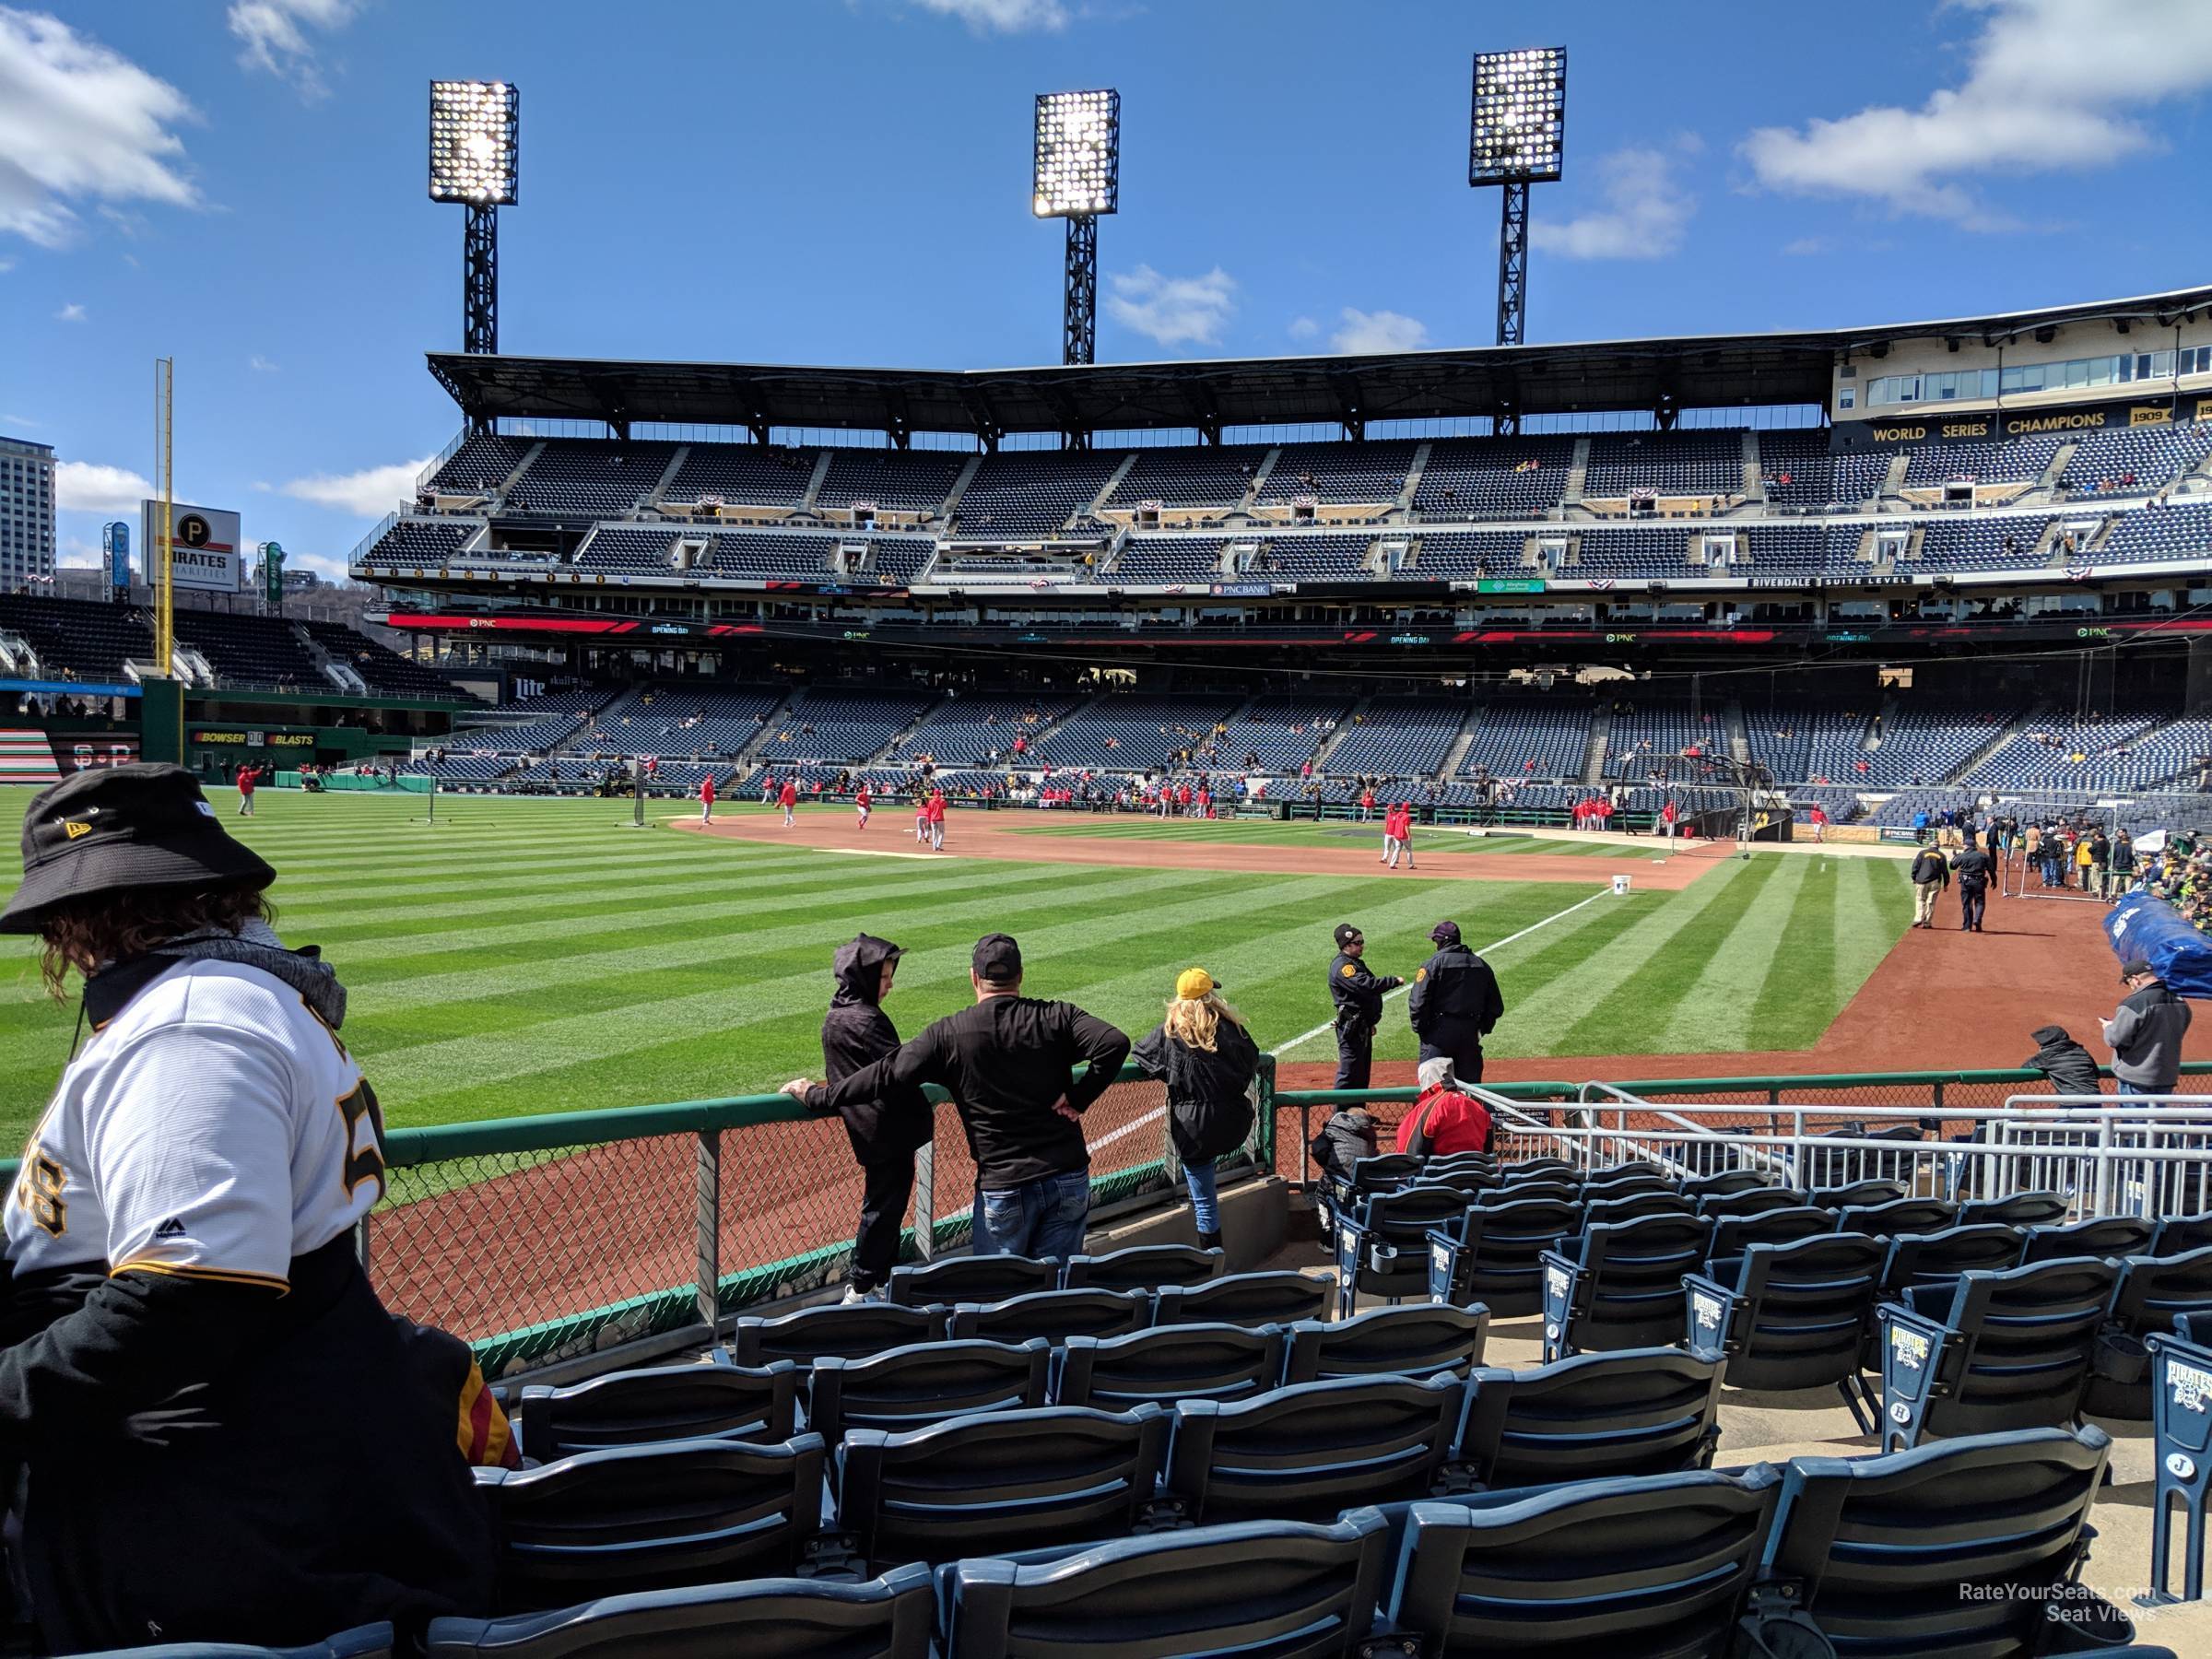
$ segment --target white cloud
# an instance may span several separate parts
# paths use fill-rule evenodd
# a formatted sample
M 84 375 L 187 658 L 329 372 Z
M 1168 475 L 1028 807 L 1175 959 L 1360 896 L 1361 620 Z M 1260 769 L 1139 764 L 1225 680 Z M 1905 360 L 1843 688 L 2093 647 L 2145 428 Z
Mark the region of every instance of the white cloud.
M 55 473 L 56 507 L 61 511 L 114 513 L 135 510 L 142 500 L 155 498 L 156 490 L 145 477 L 125 468 L 106 465 L 70 461 L 58 462 Z
M 281 371 L 279 366 L 257 352 L 249 357 L 249 369 L 255 372 L 265 373 L 274 373 Z
M 176 88 L 53 17 L 0 5 L 0 234 L 15 234 L 44 247 L 67 242 L 78 222 L 72 200 L 150 201 L 188 207 L 197 202 L 195 188 L 180 170 L 184 147 L 171 127 L 194 116 L 190 104 Z
M 1829 253 L 1834 245 L 1830 238 L 1814 235 L 1797 238 L 1785 244 L 1781 251 L 1784 255 L 1796 257 L 1819 255 Z
M 429 461 L 428 457 L 401 463 L 370 467 L 347 475 L 314 475 L 280 485 L 281 492 L 293 498 L 347 512 L 361 517 L 381 518 L 412 498 L 416 478 Z
M 246 68 L 262 70 L 293 84 L 304 98 L 318 98 L 327 94 L 318 58 L 318 43 L 311 37 L 314 31 L 335 31 L 349 22 L 358 9 L 357 0 L 232 0 L 226 16 L 229 32 L 244 44 L 239 61 Z
M 16 263 L 13 259 L 0 259 L 0 275 L 4 275 L 13 270 Z
M 1602 208 L 1559 222 L 1533 218 L 1528 232 L 1532 247 L 1571 258 L 1600 259 L 1657 258 L 1674 253 L 1682 245 L 1688 223 L 1696 211 L 1696 198 L 1680 184 L 1674 158 L 1655 147 L 1631 147 L 1600 157 L 1594 165 Z M 1694 151 L 1692 142 L 1677 147 Z
M 54 313 L 55 320 L 65 323 L 81 323 L 87 321 L 87 313 L 83 304 L 76 302 L 69 302 Z
M 1425 325 L 1418 320 L 1385 309 L 1369 312 L 1347 306 L 1341 312 L 1342 325 L 1331 335 L 1331 346 L 1337 353 L 1359 354 L 1398 352 L 1418 349 L 1430 338 Z
M 65 536 L 61 539 L 55 560 L 57 567 L 68 569 L 100 569 L 102 563 L 102 549 L 99 545 L 80 537 Z
M 1316 336 L 1319 332 L 1319 324 L 1312 316 L 1301 315 L 1293 319 L 1287 330 L 1292 338 L 1303 340 Z
M 2212 8 L 2194 0 L 1958 0 L 1983 16 L 1982 31 L 1968 48 L 1968 70 L 1959 87 L 1939 88 L 1917 110 L 1875 105 L 1836 120 L 1813 118 L 1802 128 L 1755 129 L 1740 147 L 1759 183 L 1778 192 L 1860 197 L 1884 203 L 1896 211 L 1947 219 L 1978 231 L 2016 229 L 2020 221 L 1986 206 L 1965 181 L 1981 175 L 2099 169 L 2156 146 L 2156 137 L 2126 112 L 2212 86 Z
M 1070 9 L 1064 0 L 909 0 L 925 11 L 959 19 L 977 32 L 1018 33 L 1031 30 L 1057 31 L 1065 28 L 1070 18 Z
M 1118 322 L 1162 346 L 1218 343 L 1220 330 L 1235 311 L 1236 281 L 1218 266 L 1197 277 L 1166 277 L 1147 265 L 1139 265 L 1133 272 L 1112 274 L 1108 280 L 1113 291 L 1106 300 L 1106 312 Z

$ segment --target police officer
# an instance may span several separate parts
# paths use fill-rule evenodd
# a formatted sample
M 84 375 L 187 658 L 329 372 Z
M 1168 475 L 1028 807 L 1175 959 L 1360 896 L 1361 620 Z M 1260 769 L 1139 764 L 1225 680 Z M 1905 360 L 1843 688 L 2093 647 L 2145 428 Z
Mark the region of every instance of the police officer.
M 1372 975 L 1363 963 L 1364 939 L 1359 928 L 1345 923 L 1334 930 L 1338 951 L 1330 967 L 1329 987 L 1335 1012 L 1335 1025 L 1340 1062 L 1333 1087 L 1339 1089 L 1364 1089 L 1370 1087 L 1372 1039 L 1381 1017 L 1383 994 L 1406 982 L 1402 978 Z
M 1994 868 L 1989 854 L 1970 843 L 1950 860 L 1951 872 L 1957 878 L 1961 900 L 1962 930 L 1981 932 L 1987 888 Z
M 1482 1080 L 1484 1063 L 1483 1041 L 1504 1011 L 1496 976 L 1487 962 L 1464 944 L 1456 922 L 1442 921 L 1431 932 L 1430 938 L 1440 948 L 1415 974 L 1407 1003 L 1411 1025 L 1419 1041 L 1418 1060 L 1451 1057 L 1455 1077 L 1463 1083 L 1477 1084 Z

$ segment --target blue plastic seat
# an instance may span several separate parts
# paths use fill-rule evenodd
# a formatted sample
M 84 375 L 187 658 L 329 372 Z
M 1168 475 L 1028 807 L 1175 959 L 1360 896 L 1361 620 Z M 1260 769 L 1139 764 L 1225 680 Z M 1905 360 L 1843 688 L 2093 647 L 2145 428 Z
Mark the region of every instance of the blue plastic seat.
M 1339 1316 L 1349 1315 L 1361 1293 L 1395 1300 L 1427 1294 L 1429 1287 L 1429 1233 L 1437 1230 L 1455 1237 L 1469 1209 L 1468 1195 L 1448 1186 L 1410 1186 L 1369 1196 L 1358 1208 L 1341 1207 L 1335 1215 L 1334 1230 Z
M 517 1612 L 567 1605 L 595 1592 L 615 1594 L 737 1579 L 759 1573 L 790 1574 L 810 1559 L 820 1526 L 826 1448 L 820 1436 L 804 1433 L 777 1447 L 720 1441 L 686 1441 L 582 1453 L 527 1471 L 477 1470 L 477 1484 L 490 1503 L 500 1540 L 499 1610 Z
M 1740 1256 L 1753 1244 L 1783 1244 L 1835 1231 L 1836 1212 L 1808 1206 L 1772 1208 L 1755 1215 L 1727 1217 L 1716 1220 L 1707 1248 L 1709 1261 L 1730 1260 Z
M 941 1572 L 947 1623 L 944 1659 L 1000 1659 L 1009 1654 L 1110 1655 L 1246 1654 L 1272 1659 L 1340 1659 L 1354 1653 L 1371 1633 L 1387 1568 L 1388 1526 L 1381 1512 L 1363 1506 L 1327 1524 L 1264 1521 L 1206 1527 L 1000 1559 L 965 1559 Z
M 2065 1195 L 2053 1191 L 2030 1191 L 1997 1199 L 1971 1200 L 1960 1204 L 1956 1225 L 1971 1226 L 1993 1224 L 2018 1227 L 2048 1225 L 2063 1220 L 2068 1210 L 2068 1202 Z
M 2084 1527 L 2106 1465 L 2111 1441 L 2100 1430 L 2048 1428 L 1975 1436 L 1884 1456 L 1794 1459 L 1787 1469 L 1756 1597 L 1766 1609 L 1802 1608 L 1841 1653 L 1912 1659 L 1934 1653 L 2030 1653 L 2074 1649 L 2044 1644 L 2055 1609 L 2067 1625 L 2100 1623 L 2108 1648 L 2133 1635 L 2126 1619 L 2076 1583 L 2086 1553 Z
M 1681 1341 L 1686 1329 L 1681 1279 L 1702 1265 L 1713 1222 L 1687 1215 L 1655 1215 L 1614 1225 L 1593 1225 L 1560 1250 L 1544 1253 L 1544 1359 L 1548 1361 L 1583 1351 L 1660 1346 Z
M 1523 1318 L 1540 1312 L 1543 1305 L 1542 1255 L 1562 1247 L 1582 1231 L 1583 1210 L 1579 1201 L 1569 1197 L 1536 1196 L 1494 1205 L 1479 1205 L 1467 1212 L 1456 1229 L 1431 1230 L 1428 1235 L 1430 1300 L 1462 1306 L 1483 1305 L 1498 1318 Z M 1538 1183 L 1503 1189 L 1507 1193 L 1535 1190 Z
M 1383 1609 L 1390 1628 L 1419 1640 L 1422 1653 L 1688 1656 L 1726 1653 L 1759 1565 L 1783 1476 L 1774 1467 L 1759 1464 L 1738 1475 L 1702 1472 L 1586 1482 L 1532 1492 L 1493 1492 L 1459 1503 L 1415 1503 Z
M 1956 1225 L 1957 1206 L 1943 1199 L 1908 1196 L 1867 1205 L 1846 1205 L 1834 1209 L 1834 1231 L 1885 1239 L 1903 1234 L 1928 1234 Z
M 808 1384 L 806 1425 L 834 1447 L 851 1428 L 906 1430 L 959 1416 L 1041 1406 L 1047 1402 L 1052 1349 L 1040 1338 L 1018 1344 L 950 1340 L 896 1348 L 861 1359 L 825 1359 L 815 1366 Z
M 1801 1190 L 1774 1185 L 1730 1193 L 1697 1195 L 1696 1213 L 1716 1220 L 1754 1216 L 1777 1210 L 1808 1206 L 1807 1194 Z
M 1060 1354 L 1053 1388 L 1054 1403 L 1118 1412 L 1146 1401 L 1171 1406 L 1183 1399 L 1237 1400 L 1273 1389 L 1281 1382 L 1286 1335 L 1277 1326 L 1253 1330 L 1224 1324 L 1199 1324 L 1161 1326 L 1108 1338 L 1070 1336 Z
M 1954 1283 L 1967 1271 L 1998 1272 L 2019 1265 L 2025 1237 L 2019 1229 L 2004 1223 L 1961 1224 L 1931 1234 L 1905 1235 L 1892 1240 L 1883 1273 L 1882 1295 L 1885 1300 L 1900 1300 L 1912 1289 Z
M 1186 1287 L 1203 1284 L 1222 1276 L 1226 1270 L 1226 1254 L 1219 1247 L 1206 1250 L 1177 1244 L 1134 1246 L 1100 1255 L 1076 1255 L 1067 1260 L 1063 1273 L 1062 1288 L 1096 1288 L 1123 1291 L 1155 1291 L 1168 1285 Z
M 2212 1245 L 2174 1255 L 2131 1256 L 2123 1260 L 2083 1403 L 2085 1413 L 2100 1417 L 2139 1421 L 2152 1418 L 2153 1406 L 2147 1352 L 2132 1347 L 2155 1335 L 2174 1333 L 2187 1320 L 2212 1317 Z
M 1392 1379 L 1347 1379 L 1296 1384 L 1231 1405 L 1199 1400 L 1178 1405 L 1167 1488 L 1186 1519 L 1199 1524 L 1250 1519 L 1325 1519 L 1356 1503 L 1397 1501 L 1429 1495 L 1442 1476 L 1463 1395 L 1457 1379 L 1440 1377 L 1418 1382 Z
M 1059 1288 L 1062 1265 L 1056 1261 L 1006 1255 L 947 1256 L 924 1265 L 895 1267 L 886 1286 L 889 1301 L 906 1307 L 950 1306 L 961 1301 L 983 1303 Z
M 739 1367 L 759 1367 L 788 1359 L 805 1371 L 820 1357 L 862 1358 L 895 1347 L 940 1339 L 946 1335 L 946 1312 L 942 1309 L 912 1309 L 877 1301 L 853 1304 L 819 1306 L 772 1318 L 744 1316 L 736 1320 L 730 1348 L 731 1357 Z
M 1283 1382 L 1288 1384 L 1349 1377 L 1463 1377 L 1481 1362 L 1490 1315 L 1486 1308 L 1428 1303 L 1379 1309 L 1351 1318 L 1334 1321 L 1302 1321 L 1290 1327 Z
M 1959 1436 L 2077 1422 L 2095 1348 L 2118 1275 L 2114 1263 L 2075 1257 L 1994 1273 L 1968 1272 L 1953 1286 L 1925 1286 L 1880 1307 L 1884 1450 L 1913 1446 L 1925 1435 Z
M 1071 1335 L 1113 1336 L 1145 1328 L 1150 1318 L 1151 1300 L 1142 1293 L 1087 1288 L 1045 1291 L 1015 1297 L 993 1304 L 959 1304 L 950 1312 L 949 1335 L 957 1340 L 981 1339 L 1018 1344 L 1038 1336 L 1058 1345 Z
M 582 1452 L 683 1439 L 714 1439 L 777 1442 L 789 1439 L 794 1430 L 796 1367 L 785 1359 L 759 1368 L 736 1367 L 718 1353 L 709 1363 L 665 1366 L 618 1371 L 566 1388 L 526 1386 L 522 1392 L 519 1413 L 522 1451 L 533 1462 L 547 1463 Z
M 1861 1367 L 1864 1332 L 1876 1306 L 1888 1248 L 1881 1241 L 1859 1233 L 1813 1235 L 1786 1244 L 1753 1244 L 1738 1260 L 1712 1262 L 1707 1271 L 1683 1279 L 1688 1300 L 1688 1345 L 1691 1353 L 1724 1361 L 1729 1384 L 1738 1388 L 1785 1392 L 1835 1386 L 1864 1432 L 1874 1432 Z
M 1193 1323 L 1228 1324 L 1251 1328 L 1324 1317 L 1333 1300 L 1337 1284 L 1333 1275 L 1307 1275 L 1288 1269 L 1228 1275 L 1194 1287 L 1164 1286 L 1154 1300 L 1153 1324 L 1161 1325 Z
M 860 1557 L 875 1570 L 912 1562 L 943 1563 L 963 1557 L 1120 1537 L 1133 1531 L 1156 1501 L 1159 1477 L 1167 1455 L 1171 1418 L 1157 1405 L 1118 1414 L 1060 1406 L 963 1418 L 900 1435 L 868 1430 L 851 1430 L 840 1450 L 840 1524 L 853 1535 Z
M 168 1643 L 83 1654 L 80 1659 L 394 1659 L 395 1635 L 390 1623 L 381 1622 L 357 1628 L 305 1646 L 276 1648 L 254 1645 L 217 1642 Z
M 935 1590 L 929 1570 L 915 1565 L 859 1584 L 780 1577 L 615 1596 L 559 1609 L 488 1620 L 444 1618 L 429 1623 L 425 1659 L 574 1659 L 578 1655 L 622 1655 L 624 1659 L 693 1659 L 707 1653 L 738 1653 L 759 1659 L 930 1659 L 935 1618 Z
M 2069 1224 L 2027 1227 L 2021 1262 L 2023 1265 L 2071 1257 L 2113 1258 L 2150 1254 L 2160 1226 L 2155 1221 L 2133 1217 L 2116 1216 L 2089 1218 Z
M 1529 1369 L 1483 1368 L 1474 1371 L 1468 1385 L 1468 1406 L 1454 1456 L 1470 1481 L 1492 1489 L 1599 1478 L 1675 1473 L 1710 1466 L 1719 1434 L 1716 1419 L 1723 1371 L 1720 1362 L 1667 1347 L 1583 1355 Z

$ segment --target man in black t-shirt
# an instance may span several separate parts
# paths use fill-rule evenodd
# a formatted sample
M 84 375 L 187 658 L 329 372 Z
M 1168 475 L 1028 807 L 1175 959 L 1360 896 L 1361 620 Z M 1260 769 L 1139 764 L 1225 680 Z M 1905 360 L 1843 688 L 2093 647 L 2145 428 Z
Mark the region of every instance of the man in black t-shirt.
M 1132 1045 L 1127 1034 L 1070 1004 L 1022 997 L 1023 969 L 1018 942 L 1006 935 L 992 933 L 978 942 L 971 963 L 974 1005 L 935 1022 L 895 1052 L 828 1087 L 795 1079 L 783 1089 L 822 1115 L 930 1082 L 947 1088 L 959 1111 L 976 1168 L 979 1193 L 974 1219 L 976 1253 L 1067 1256 L 1082 1250 L 1089 1204 L 1088 1152 L 1081 1115 L 1116 1078 Z

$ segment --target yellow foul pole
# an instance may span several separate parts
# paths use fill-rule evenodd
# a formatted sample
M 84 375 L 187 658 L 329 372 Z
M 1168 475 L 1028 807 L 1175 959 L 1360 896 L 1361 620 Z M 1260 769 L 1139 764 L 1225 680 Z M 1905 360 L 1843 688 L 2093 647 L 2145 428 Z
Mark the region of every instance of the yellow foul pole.
M 172 452 L 174 358 L 156 359 L 156 413 L 159 500 L 154 552 L 155 662 L 158 674 L 164 678 L 173 677 L 173 497 Z

